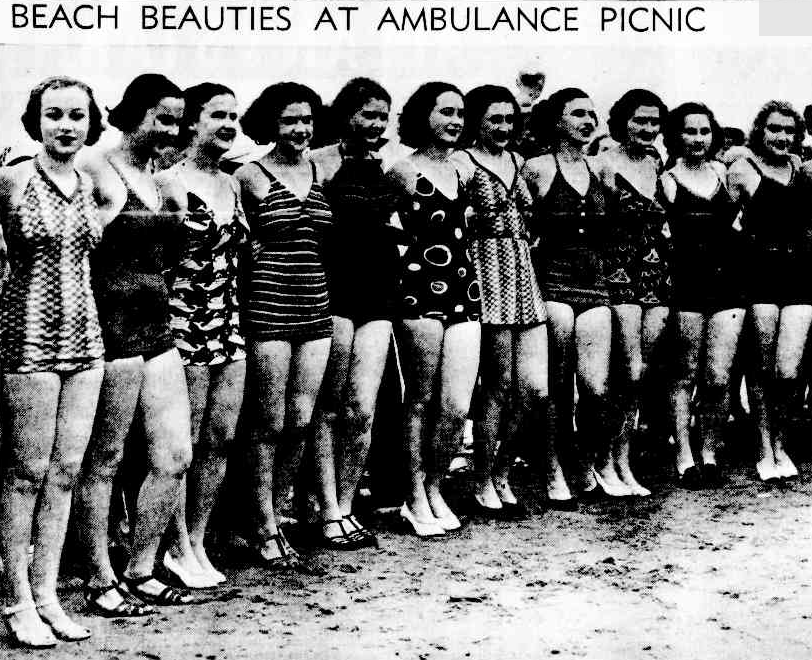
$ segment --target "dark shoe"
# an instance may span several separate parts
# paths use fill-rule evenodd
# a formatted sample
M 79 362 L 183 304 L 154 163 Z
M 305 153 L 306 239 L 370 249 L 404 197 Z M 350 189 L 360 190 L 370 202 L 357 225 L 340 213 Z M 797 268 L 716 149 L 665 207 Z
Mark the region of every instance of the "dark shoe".
M 378 547 L 378 540 L 376 535 L 371 530 L 360 523 L 354 514 L 349 514 L 342 517 L 352 528 L 351 536 L 357 539 L 360 544 L 359 547 Z
M 485 506 L 477 500 L 473 493 L 469 493 L 467 500 L 467 511 L 470 516 L 481 519 L 494 520 L 506 520 L 510 519 L 509 513 L 505 510 L 504 506 L 497 508 Z
M 530 515 L 528 508 L 521 502 L 510 503 L 502 501 L 502 509 L 504 512 L 506 517 L 512 520 L 522 520 L 527 519 Z
M 189 592 L 169 586 L 165 586 L 158 594 L 154 594 L 147 592 L 141 588 L 147 581 L 154 580 L 160 584 L 164 584 L 152 575 L 132 577 L 123 576 L 123 581 L 127 586 L 131 593 L 136 596 L 144 602 L 148 604 L 163 606 L 181 606 L 193 604 L 195 599 Z
M 347 519 L 341 518 L 342 519 L 326 520 L 321 523 L 322 531 L 321 545 L 325 548 L 335 550 L 355 550 L 362 547 L 362 539 L 360 535 L 354 534 L 354 530 Z M 335 536 L 326 536 L 327 532 L 330 526 L 334 526 L 340 533 Z
M 578 511 L 579 507 L 579 503 L 578 499 L 574 497 L 571 497 L 566 499 L 557 499 L 547 498 L 546 503 L 547 507 L 552 510 L 567 512 L 571 512 Z M 604 494 L 599 486 L 592 490 L 600 491 L 602 496 Z
M 690 465 L 679 477 L 679 483 L 681 487 L 690 490 L 699 490 L 703 488 L 703 477 L 699 467 L 695 465 Z
M 719 467 L 714 463 L 705 463 L 702 472 L 706 486 L 710 488 L 717 488 L 723 485 L 724 481 L 722 473 Z
M 101 587 L 84 586 L 84 599 L 89 612 L 101 616 L 110 618 L 147 616 L 155 613 L 155 609 L 135 596 L 119 582 L 114 581 L 109 584 Z M 100 598 L 111 591 L 117 592 L 121 599 L 117 606 L 110 608 L 99 603 Z
M 256 548 L 257 554 L 265 567 L 274 570 L 290 570 L 309 575 L 324 575 L 328 572 L 320 562 L 307 558 L 302 557 L 288 542 L 281 530 L 278 530 L 276 534 L 268 538 L 263 545 Z M 267 550 L 275 544 L 278 555 L 269 556 Z

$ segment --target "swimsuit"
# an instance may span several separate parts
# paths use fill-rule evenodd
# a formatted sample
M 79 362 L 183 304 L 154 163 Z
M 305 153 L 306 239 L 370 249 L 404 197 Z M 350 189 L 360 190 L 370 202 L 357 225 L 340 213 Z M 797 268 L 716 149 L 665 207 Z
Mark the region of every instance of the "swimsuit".
M 534 251 L 534 264 L 547 300 L 564 303 L 572 308 L 576 316 L 590 309 L 609 305 L 609 295 L 604 276 L 603 252 L 605 248 L 607 229 L 605 210 L 606 204 L 606 190 L 589 168 L 589 184 L 586 194 L 582 195 L 569 184 L 560 169 L 559 158 L 555 157 L 556 171 L 547 194 L 536 201 L 535 218 L 535 233 L 541 237 Z
M 410 200 L 412 206 L 402 213 L 401 218 L 404 229 L 411 237 L 413 241 L 403 256 L 401 282 L 402 295 L 401 314 L 405 319 L 427 318 L 436 319 L 448 325 L 461 322 L 478 320 L 481 314 L 480 289 L 473 264 L 466 248 L 465 202 L 459 182 L 456 199 L 449 199 L 425 176 L 418 172 L 414 192 Z
M 335 175 L 323 188 L 333 214 L 333 227 L 325 246 L 325 261 L 327 268 L 331 310 L 334 315 L 350 319 L 357 327 L 373 320 L 393 320 L 399 299 L 400 255 L 397 245 L 397 229 L 389 224 L 390 215 L 397 210 L 398 192 L 385 176 L 379 160 L 350 157 L 342 155 L 342 163 Z
M 8 248 L 10 274 L 3 291 L 0 324 L 2 331 L 2 357 L 5 371 L 15 373 L 52 371 L 71 372 L 99 367 L 103 364 L 104 349 L 96 306 L 91 285 L 89 253 L 101 240 L 102 227 L 90 180 L 78 174 L 76 190 L 66 197 L 34 158 L 34 172 L 27 183 L 19 205 L 12 214 L 3 219 L 3 230 Z
M 511 153 L 515 173 L 509 189 L 501 179 L 466 152 L 476 167 L 468 189 L 474 215 L 471 221 L 471 250 L 478 280 L 482 290 L 482 324 L 531 326 L 546 322 L 546 310 L 532 266 L 525 219 L 532 211 L 532 199 L 524 179 L 519 174 L 515 156 Z
M 248 217 L 252 235 L 252 261 L 244 316 L 246 332 L 254 341 L 278 340 L 298 342 L 331 337 L 333 326 L 329 303 L 328 285 L 323 260 L 323 241 L 332 220 L 331 212 L 316 176 L 315 166 L 311 162 L 313 182 L 305 199 L 301 200 L 259 162 L 254 162 L 271 184 L 267 194 Z
M 212 366 L 245 358 L 245 342 L 241 334 L 238 294 L 238 281 L 242 248 L 248 241 L 249 231 L 238 193 L 234 187 L 234 209 L 228 221 L 221 222 L 201 198 L 191 192 L 187 193 L 188 211 L 184 219 L 185 239 L 183 255 L 175 271 L 170 301 L 171 323 L 178 349 L 185 365 Z
M 741 259 L 742 239 L 733 226 L 739 210 L 720 179 L 711 198 L 701 197 L 680 182 L 677 177 L 670 174 L 677 187 L 674 201 L 666 205 L 673 242 L 671 265 L 673 280 L 673 304 L 676 309 L 710 314 L 727 309 L 742 308 L 744 304 L 742 278 L 743 274 Z
M 107 360 L 142 356 L 149 359 L 174 348 L 175 344 L 170 325 L 169 293 L 165 275 L 177 262 L 183 235 L 183 227 L 176 215 L 167 210 L 163 198 L 159 195 L 158 211 L 151 210 L 132 189 L 120 169 L 111 159 L 107 161 L 126 186 L 127 198 L 119 214 L 105 227 L 101 243 L 92 257 L 92 272 Z

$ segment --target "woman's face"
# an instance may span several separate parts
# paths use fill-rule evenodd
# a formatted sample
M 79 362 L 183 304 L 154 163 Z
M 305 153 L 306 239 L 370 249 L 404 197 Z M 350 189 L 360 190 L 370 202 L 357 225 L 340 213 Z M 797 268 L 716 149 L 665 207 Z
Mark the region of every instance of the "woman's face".
M 783 158 L 789 155 L 795 136 L 797 129 L 795 119 L 791 116 L 778 112 L 772 112 L 767 116 L 765 124 L 763 140 L 766 153 L 778 158 Z
M 710 148 L 713 141 L 713 133 L 711 123 L 709 117 L 705 114 L 689 114 L 684 117 L 682 132 L 681 130 L 682 150 L 685 157 L 694 160 L 703 159 L 708 157 Z
M 296 102 L 287 105 L 281 112 L 277 121 L 278 130 L 277 145 L 282 148 L 294 152 L 303 152 L 308 148 L 313 136 L 314 124 L 313 110 L 308 102 Z
M 157 151 L 173 145 L 176 141 L 184 109 L 184 102 L 183 98 L 164 97 L 155 106 L 147 110 L 141 124 L 138 129 L 144 137 L 143 141 L 153 146 Z
M 653 145 L 655 140 L 659 134 L 661 129 L 661 120 L 659 107 L 653 106 L 649 106 L 643 105 L 635 109 L 627 123 L 627 131 L 629 144 L 633 146 L 644 147 L 649 147 Z
M 566 103 L 558 123 L 558 129 L 566 140 L 582 145 L 586 145 L 590 143 L 597 127 L 597 116 L 590 98 L 577 98 Z
M 224 153 L 232 146 L 237 134 L 237 124 L 238 118 L 236 98 L 229 94 L 222 94 L 213 97 L 202 106 L 198 120 L 190 128 L 193 134 L 193 144 L 209 146 L 219 152 Z
M 479 141 L 486 150 L 493 151 L 499 151 L 506 148 L 511 137 L 514 133 L 516 118 L 513 105 L 507 102 L 497 102 L 489 105 L 482 118 L 479 129 Z
M 52 157 L 63 160 L 74 156 L 85 143 L 90 129 L 89 97 L 83 89 L 73 86 L 47 90 L 41 96 L 40 125 L 41 141 L 46 152 Z
M 440 94 L 437 98 L 434 107 L 428 117 L 429 130 L 432 136 L 432 142 L 437 145 L 451 148 L 457 143 L 463 127 L 464 107 L 463 98 L 456 92 L 448 91 Z
M 380 140 L 388 125 L 390 110 L 389 103 L 381 99 L 370 99 L 363 105 L 350 117 L 349 124 L 350 137 L 355 142 L 370 150 L 377 149 Z

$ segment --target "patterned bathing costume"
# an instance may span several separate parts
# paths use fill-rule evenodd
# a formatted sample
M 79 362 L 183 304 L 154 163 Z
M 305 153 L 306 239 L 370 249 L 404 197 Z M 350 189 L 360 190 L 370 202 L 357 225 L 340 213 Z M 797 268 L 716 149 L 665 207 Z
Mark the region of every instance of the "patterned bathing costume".
M 556 171 L 547 194 L 537 200 L 535 234 L 540 236 L 539 245 L 534 251 L 534 264 L 547 300 L 568 304 L 572 308 L 576 316 L 590 309 L 609 305 L 609 295 L 604 275 L 603 255 L 605 248 L 607 231 L 606 206 L 606 189 L 589 169 L 589 188 L 583 196 L 569 184 L 561 171 L 557 157 L 555 157 Z
M 669 174 L 677 186 L 675 200 L 666 206 L 673 243 L 673 249 L 670 262 L 674 288 L 673 305 L 678 310 L 711 313 L 727 309 L 744 307 L 744 287 L 742 283 L 742 238 L 734 228 L 734 223 L 739 210 L 720 178 L 713 194 L 708 198 L 701 197 L 680 182 L 676 176 Z
M 741 222 L 745 239 L 745 257 L 747 265 L 746 296 L 750 304 L 769 303 L 781 306 L 793 304 L 812 304 L 812 285 L 810 281 L 810 265 L 812 257 L 812 215 L 810 211 L 812 188 L 808 179 L 793 168 L 790 181 L 784 184 L 765 174 L 755 160 L 747 159 L 761 177 L 758 187 L 750 200 L 745 205 Z
M 175 215 L 167 210 L 162 196 L 157 211 L 151 210 L 132 189 L 117 165 L 113 161 L 107 160 L 127 188 L 127 198 L 120 212 L 105 228 L 101 243 L 92 258 L 92 272 L 107 361 L 138 356 L 149 359 L 176 347 L 170 326 L 169 293 L 165 275 L 177 264 L 184 228 Z
M 649 307 L 668 304 L 671 294 L 671 283 L 667 263 L 669 252 L 668 228 L 664 209 L 657 201 L 650 199 L 639 191 L 618 172 L 615 176 L 616 200 L 613 216 L 610 220 L 611 225 L 608 249 L 605 254 L 607 283 L 612 304 L 633 304 Z
M 255 341 L 281 340 L 298 342 L 331 337 L 333 328 L 329 304 L 328 286 L 323 259 L 323 240 L 332 220 L 331 212 L 317 179 L 315 166 L 311 162 L 313 182 L 306 198 L 301 200 L 259 162 L 254 162 L 268 179 L 270 185 L 268 193 L 248 217 L 252 235 L 252 263 L 244 318 L 247 334 Z
M 478 320 L 481 313 L 480 290 L 475 271 L 466 247 L 465 203 L 459 179 L 456 198 L 450 199 L 422 174 L 418 172 L 410 208 L 406 209 L 401 218 L 404 229 L 413 239 L 402 260 L 402 298 L 401 315 L 408 319 L 425 318 L 436 319 L 448 325 L 468 321 Z
M 473 155 L 466 151 L 476 168 L 468 187 L 469 196 L 474 213 L 470 229 L 473 261 L 482 293 L 482 324 L 531 326 L 546 322 L 546 311 L 531 261 L 525 218 L 532 213 L 532 199 L 524 179 L 520 176 L 515 156 L 511 153 L 515 173 L 510 188 L 494 173 L 479 162 Z
M 1 347 L 4 370 L 11 373 L 40 372 L 44 371 L 71 372 L 98 367 L 103 364 L 104 350 L 96 306 L 91 285 L 89 253 L 101 240 L 102 228 L 90 178 L 77 174 L 77 186 L 72 195 L 66 197 L 34 158 L 34 172 L 26 185 L 19 205 L 13 213 L 3 219 L 3 231 L 7 245 L 11 271 L 3 293 L 0 326 L 3 330 Z
M 331 310 L 334 315 L 350 319 L 358 326 L 373 320 L 393 320 L 399 299 L 400 255 L 397 245 L 397 230 L 388 224 L 391 214 L 397 210 L 399 193 L 383 173 L 380 160 L 357 158 L 342 155 L 342 164 L 329 183 L 325 184 L 324 193 L 332 211 L 334 224 L 325 247 Z
M 188 211 L 184 219 L 186 238 L 182 257 L 175 273 L 170 297 L 171 324 L 179 351 L 186 365 L 213 366 L 245 358 L 245 342 L 241 332 L 238 296 L 238 277 L 243 246 L 248 242 L 249 231 L 235 182 L 230 179 L 234 196 L 234 211 L 227 220 L 219 219 L 201 198 L 191 192 L 187 193 Z

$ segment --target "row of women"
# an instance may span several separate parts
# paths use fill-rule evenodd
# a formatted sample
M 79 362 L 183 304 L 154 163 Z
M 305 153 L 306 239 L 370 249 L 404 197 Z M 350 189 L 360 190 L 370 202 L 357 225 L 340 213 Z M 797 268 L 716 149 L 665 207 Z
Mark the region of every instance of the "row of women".
M 391 96 L 376 82 L 361 77 L 348 82 L 331 105 L 338 143 L 310 150 L 321 102 L 313 90 L 290 81 L 267 87 L 240 119 L 234 92 L 221 84 L 203 83 L 183 91 L 161 74 L 144 74 L 133 81 L 106 120 L 122 134 L 112 149 L 77 155 L 101 136 L 102 117 L 90 87 L 74 79 L 50 77 L 33 90 L 22 119 L 26 132 L 43 146 L 36 156 L 1 171 L 0 203 L 8 271 L 2 298 L 4 439 L 0 527 L 6 626 L 11 639 L 30 648 L 87 638 L 91 631 L 70 619 L 56 599 L 57 573 L 71 505 L 87 576 L 85 598 L 91 611 L 107 616 L 142 616 L 159 606 L 190 603 L 190 592 L 169 586 L 153 573 L 158 559 L 188 587 L 209 587 L 225 579 L 207 557 L 204 540 L 244 398 L 247 364 L 250 386 L 247 402 L 258 554 L 269 566 L 303 568 L 277 522 L 288 510 L 305 445 L 313 443 L 322 543 L 339 550 L 373 545 L 376 536 L 353 515 L 353 501 L 369 449 L 372 418 L 394 329 L 405 388 L 404 421 L 409 480 L 401 515 L 418 536 L 439 536 L 461 525 L 441 492 L 444 476 L 461 440 L 478 374 L 483 395 L 476 411 L 474 511 L 493 517 L 522 509 L 509 483 L 520 430 L 546 427 L 544 458 L 550 506 L 571 507 L 575 490 L 619 497 L 649 494 L 631 472 L 629 446 L 642 388 L 670 316 L 677 333 L 676 365 L 669 372 L 678 475 L 687 488 L 717 482 L 716 441 L 729 404 L 734 358 L 746 318 L 752 326 L 748 381 L 760 431 L 757 471 L 764 481 L 798 474 L 784 448 L 783 407 L 793 392 L 812 315 L 812 290 L 803 278 L 810 240 L 808 179 L 794 154 L 803 136 L 803 121 L 787 103 L 771 101 L 756 115 L 747 150 L 728 168 L 711 158 L 720 148 L 721 130 L 707 106 L 687 102 L 670 113 L 653 92 L 632 89 L 611 108 L 607 127 L 618 145 L 589 160 L 584 155 L 599 126 L 592 100 L 578 88 L 561 89 L 533 108 L 532 130 L 544 153 L 526 161 L 509 149 L 521 115 L 509 90 L 486 84 L 464 95 L 452 83 L 426 82 L 407 100 L 399 120 L 399 140 L 414 151 L 385 172 L 377 155 L 390 116 Z M 107 549 L 111 493 L 130 428 L 148 467 L 138 488 L 130 562 L 116 575 Z M 228 176 L 219 163 L 234 142 L 239 124 L 247 136 L 272 149 Z M 691 399 L 700 381 L 701 451 L 694 457 L 690 440 Z M 183 159 L 156 175 L 151 165 L 157 149 L 179 142 Z M 569 443 L 578 422 L 578 466 L 564 472 L 558 450 Z M 654 145 L 662 127 L 670 160 L 665 170 Z M 574 379 L 580 401 L 574 418 Z

